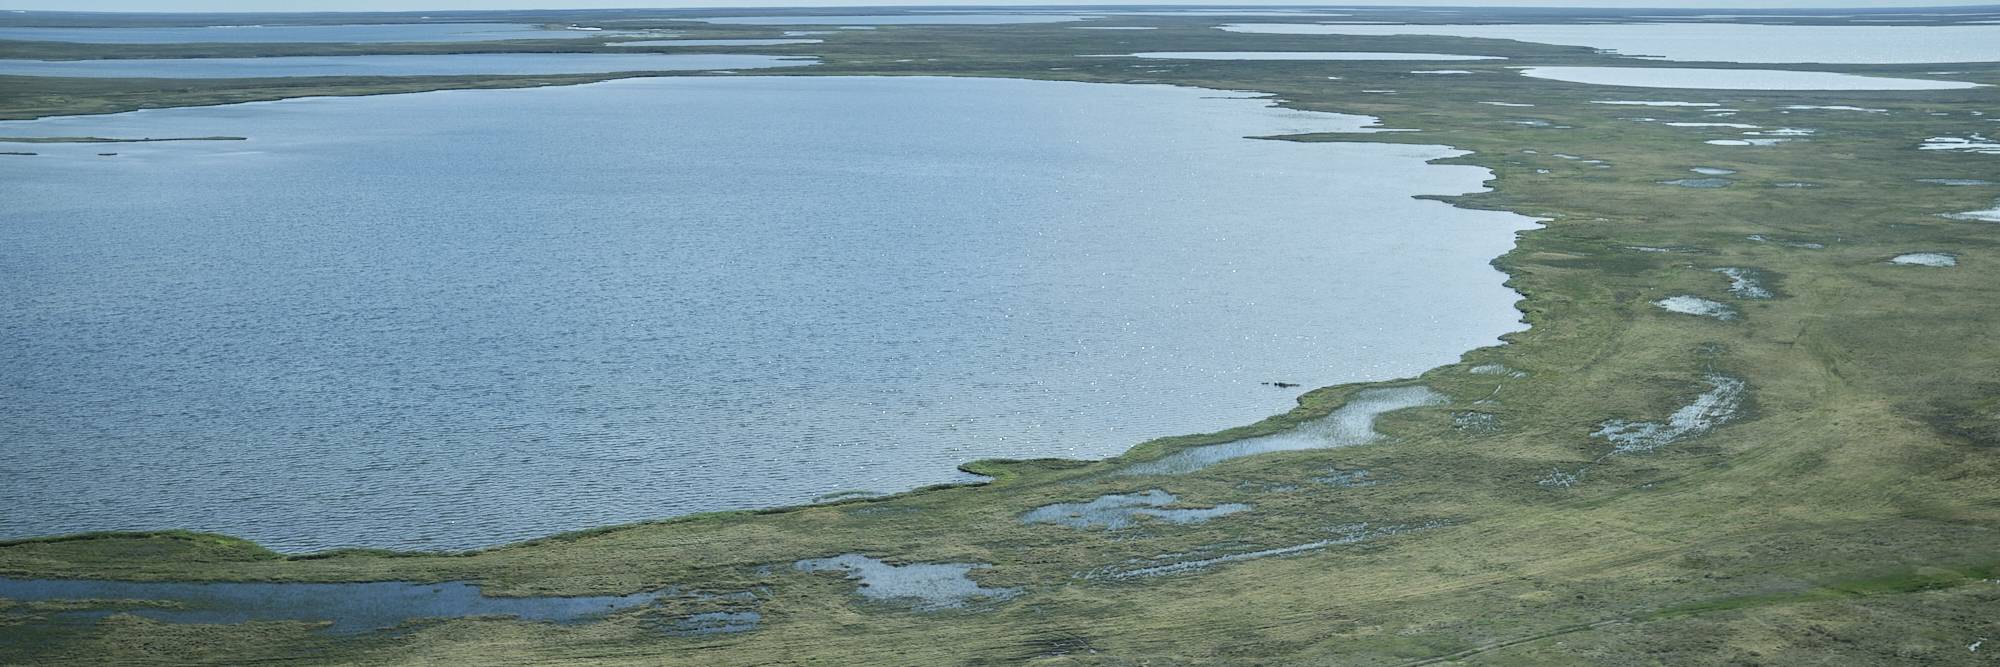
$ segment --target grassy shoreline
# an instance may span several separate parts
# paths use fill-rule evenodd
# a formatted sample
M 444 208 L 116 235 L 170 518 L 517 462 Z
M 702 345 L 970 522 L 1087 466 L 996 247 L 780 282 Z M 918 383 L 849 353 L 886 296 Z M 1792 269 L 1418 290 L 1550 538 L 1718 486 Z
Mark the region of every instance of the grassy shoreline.
M 331 640 L 296 622 L 188 628 L 119 616 L 89 628 L 31 629 L 34 613 L 0 613 L 0 640 L 0 663 L 281 661 L 305 664 L 453 662 L 692 664 L 1414 664 L 1457 659 L 1485 664 L 1974 663 L 1965 646 L 2000 629 L 1983 611 L 2000 601 L 1992 559 L 2000 534 L 2000 328 L 2000 225 L 1940 219 L 1936 214 L 1990 207 L 2000 188 L 1927 186 L 1916 179 L 2000 176 L 1993 156 L 1915 151 L 1918 140 L 1991 127 L 2000 107 L 1993 89 L 1896 93 L 1634 90 L 1519 79 L 1504 65 L 1618 63 L 1588 50 L 1435 38 L 1400 40 L 1211 34 L 1199 20 L 1150 19 L 1143 37 L 1043 26 L 899 28 L 829 41 L 814 70 L 756 75 L 949 75 L 1156 83 L 1270 92 L 1288 108 L 1368 114 L 1417 133 L 1294 136 L 1296 140 L 1441 143 L 1473 152 L 1444 162 L 1491 168 L 1493 191 L 1440 199 L 1453 205 L 1549 218 L 1498 260 L 1530 328 L 1415 378 L 1453 401 L 1383 416 L 1386 444 L 1245 458 L 1191 476 L 1135 479 L 1102 474 L 1118 464 L 1276 430 L 1333 411 L 1361 384 L 1308 391 L 1295 411 L 1231 430 L 1147 441 L 1108 461 L 974 461 L 963 467 L 993 481 L 818 505 L 708 514 L 570 533 L 458 555 L 344 551 L 285 557 L 232 538 L 196 534 L 94 535 L 0 543 L 0 575 L 280 581 L 476 580 L 508 595 L 622 593 L 670 585 L 754 593 L 764 626 L 750 633 L 677 639 L 645 629 L 668 610 L 639 611 L 576 627 L 461 618 L 394 633 Z M 971 578 L 1027 593 L 994 609 L 925 613 L 857 599 L 851 581 L 767 566 L 850 551 L 900 562 L 986 562 Z M 1180 63 L 1141 75 L 1129 61 L 1072 57 L 1111 51 L 1329 48 L 1505 54 L 1465 77 L 1415 77 L 1411 63 Z M 1252 503 L 1254 511 L 1193 526 L 1148 523 L 1117 533 L 1020 524 L 1027 508 L 1149 488 L 1168 489 L 1190 504 Z M 1749 397 L 1733 421 L 1643 455 L 1615 456 L 1595 432 L 1606 419 L 1662 420 L 1701 393 L 1712 370 L 1744 379 Z M 1283 557 L 1248 560 L 1185 575 L 1109 582 L 1079 576 L 1107 565 L 1211 548 L 1231 553 L 1310 542 L 1351 521 L 1414 525 L 1436 520 L 1442 527 Z M 1736 132 L 1632 120 L 1708 121 L 1706 110 L 1595 105 L 1593 100 L 1699 100 L 1741 110 L 1728 121 L 1818 129 L 1808 140 L 1768 147 L 1705 146 Z M 1742 312 L 1733 323 L 1660 311 L 1651 302 L 1680 293 L 1714 299 Z M 1815 66 L 1817 70 L 1896 74 L 1965 69 L 1959 79 L 2000 83 L 1993 65 Z M 85 110 L 177 101 L 140 87 L 57 102 Z M 1778 298 L 1736 299 L 1713 268 L 1756 268 Z M 1700 191 L 1659 184 L 1703 165 L 1736 170 L 1731 187 Z M 1917 249 L 1957 253 L 1950 269 L 1890 266 L 1887 258 Z M 1312 481 L 1330 469 L 1365 470 L 1380 483 L 1345 488 Z M 434 83 L 300 83 L 337 94 Z M 1886 113 L 1780 111 L 1798 104 L 1860 104 Z M 1542 486 L 1550 472 L 1587 469 L 1577 487 Z M 1493 431 L 1461 428 L 1459 413 L 1491 415 Z M 278 94 L 220 86 L 189 95 Z M 1525 377 L 1470 372 L 1497 363 Z M 25 113 L 16 96 L 5 97 L 0 113 Z M 451 83 L 504 88 L 526 80 Z

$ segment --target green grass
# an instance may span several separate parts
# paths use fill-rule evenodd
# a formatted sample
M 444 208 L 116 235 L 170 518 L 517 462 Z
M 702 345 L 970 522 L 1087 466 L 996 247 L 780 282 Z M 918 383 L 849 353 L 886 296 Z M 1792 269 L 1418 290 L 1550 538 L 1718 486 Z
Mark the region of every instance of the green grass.
M 1294 37 L 1221 33 L 1194 19 L 1132 17 L 1155 32 L 1079 31 L 1062 25 L 884 29 L 846 34 L 791 52 L 821 54 L 826 64 L 770 75 L 949 75 L 1162 83 L 1269 92 L 1292 108 L 1371 114 L 1420 133 L 1304 136 L 1292 140 L 1442 143 L 1474 152 L 1447 162 L 1492 168 L 1495 191 L 1445 199 L 1458 206 L 1515 211 L 1551 220 L 1500 259 L 1531 328 L 1420 377 L 1454 403 L 1389 414 L 1377 427 L 1393 437 L 1378 445 L 1238 459 L 1185 477 L 1136 479 L 1106 475 L 1112 467 L 1190 447 L 1277 431 L 1336 409 L 1358 386 L 1312 390 L 1292 412 L 1237 429 L 1149 441 L 1108 462 L 982 461 L 965 464 L 993 482 L 812 506 L 709 514 L 570 533 L 469 554 L 429 555 L 354 551 L 286 557 L 231 538 L 187 533 L 85 536 L 0 543 L 0 576 L 289 581 L 478 580 L 498 594 L 613 594 L 671 585 L 718 591 L 756 590 L 765 625 L 754 633 L 676 639 L 647 628 L 666 610 L 629 611 L 592 624 L 556 626 L 497 619 L 452 619 L 387 633 L 329 639 L 298 623 L 184 627 L 119 616 L 100 625 L 48 625 L 43 610 L 0 608 L 0 663 L 382 664 L 1405 665 L 1445 657 L 1476 664 L 1982 664 L 1966 644 L 2000 635 L 1993 555 L 2000 543 L 2000 225 L 1943 220 L 1934 214 L 1989 208 L 2000 188 L 1927 186 L 1915 178 L 2000 178 L 1996 156 L 1915 151 L 1923 137 L 1993 130 L 1974 110 L 2000 117 L 2000 94 L 1991 90 L 1865 93 L 1671 91 L 1606 88 L 1520 78 L 1505 65 L 1614 63 L 1584 49 L 1439 38 Z M 318 95 L 576 83 L 604 77 L 222 81 L 0 80 L 0 115 L 14 117 Z M 921 614 L 862 602 L 843 578 L 791 571 L 790 561 L 851 551 L 900 562 L 986 562 L 973 578 L 1026 593 L 991 610 Z M 1745 379 L 1751 396 L 1744 417 L 1699 439 L 1594 464 L 1581 487 L 1538 486 L 1548 471 L 1589 465 L 1609 449 L 1589 435 L 1603 419 L 1661 419 L 1699 392 L 1711 369 Z M 1018 523 L 1017 515 L 1041 504 L 1161 487 L 1191 505 L 1247 501 L 1257 509 L 1195 526 L 1148 525 L 1114 533 Z M 1322 48 L 1483 53 L 1512 59 L 1451 65 L 1478 75 L 1424 78 L 1411 63 L 1188 62 L 1165 73 L 1137 73 L 1128 61 L 1074 55 L 1158 50 L 1294 50 Z M 1360 521 L 1441 527 L 1304 554 L 1230 564 L 1196 574 L 1118 582 L 1079 578 L 1095 568 L 1213 545 L 1245 551 L 1324 539 L 1328 527 Z M 1701 120 L 1700 110 L 1589 105 L 1600 99 L 1699 99 L 1742 109 L 1735 122 L 1820 129 L 1810 141 L 1763 148 L 1705 146 L 1728 132 L 1633 122 L 1631 116 Z M 1650 300 L 1686 293 L 1734 304 L 1745 317 L 1730 323 L 1659 312 Z M 2000 83 L 1993 65 L 1817 66 L 1812 69 L 1913 76 L 1950 68 L 1955 79 Z M 1780 299 L 1734 300 L 1713 267 L 1754 267 L 1773 279 Z M 1739 169 L 1734 187 L 1707 191 L 1659 185 L 1697 165 Z M 1955 269 L 1893 267 L 1883 260 L 1915 249 L 1956 252 Z M 1380 484 L 1345 489 L 1311 481 L 1331 468 L 1366 469 Z M 1890 109 L 1890 114 L 1776 111 L 1785 104 L 1849 104 Z M 1456 430 L 1451 413 L 1474 408 L 1498 418 L 1494 432 Z M 1527 371 L 1524 379 L 1468 373 L 1485 362 Z M 1573 129 L 1536 129 L 1507 121 L 1537 118 Z M 691 36 L 772 36 L 739 27 Z M 1825 243 L 1818 251 L 1748 238 Z M 1533 103 L 1532 109 L 1479 105 L 1479 100 Z M 1607 170 L 1554 154 L 1606 160 Z

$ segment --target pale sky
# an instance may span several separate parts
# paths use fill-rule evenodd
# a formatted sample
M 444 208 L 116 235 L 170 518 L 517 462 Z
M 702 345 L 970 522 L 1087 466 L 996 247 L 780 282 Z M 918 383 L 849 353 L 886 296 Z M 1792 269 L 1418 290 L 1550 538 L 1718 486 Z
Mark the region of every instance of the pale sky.
M 655 8 L 667 9 L 728 7 L 944 6 L 1049 5 L 1051 0 L 977 0 L 973 2 L 906 0 L 289 0 L 0 0 L 0 10 L 119 11 L 172 12 L 176 11 L 233 12 L 308 11 L 414 11 L 520 9 Z M 1992 6 L 1995 0 L 1512 0 L 1500 2 L 1481 2 L 1477 0 L 1365 0 L 1352 6 L 1492 6 L 1654 8 L 1668 9 L 1861 8 Z M 1091 5 L 1128 4 L 1203 4 L 1165 0 L 1092 0 Z M 1325 0 L 1254 0 L 1257 5 L 1329 5 Z

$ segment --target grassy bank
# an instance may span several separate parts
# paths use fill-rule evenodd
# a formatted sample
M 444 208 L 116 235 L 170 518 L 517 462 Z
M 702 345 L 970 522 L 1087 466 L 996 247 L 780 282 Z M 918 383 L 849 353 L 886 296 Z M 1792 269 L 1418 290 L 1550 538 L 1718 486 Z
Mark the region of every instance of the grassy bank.
M 1152 31 L 1084 31 L 1064 25 L 881 28 L 798 49 L 827 63 L 771 75 L 952 75 L 1159 83 L 1269 92 L 1292 108 L 1370 114 L 1415 133 L 1290 138 L 1444 143 L 1474 152 L 1452 161 L 1494 170 L 1494 191 L 1448 199 L 1459 206 L 1516 211 L 1550 220 L 1497 262 L 1510 276 L 1530 329 L 1418 378 L 1452 402 L 1386 414 L 1382 444 L 1244 458 L 1175 478 L 1114 476 L 1117 467 L 1191 447 L 1280 430 L 1338 408 L 1358 387 L 1316 389 L 1292 413 L 1226 433 L 1158 439 L 1107 462 L 973 462 L 993 483 L 801 508 L 710 514 L 571 534 L 469 554 L 431 555 L 351 551 L 289 558 L 233 538 L 187 533 L 89 535 L 0 544 L 0 576 L 271 581 L 476 580 L 502 595 L 627 593 L 667 586 L 751 594 L 747 600 L 677 602 L 575 626 L 465 618 L 420 624 L 400 632 L 330 637 L 301 622 L 190 626 L 116 615 L 99 623 L 62 623 L 43 605 L 0 606 L 0 663 L 571 664 L 1201 665 L 1608 664 L 1985 664 L 1970 643 L 2000 636 L 1994 554 L 2000 552 L 2000 225 L 1939 218 L 1938 214 L 1990 208 L 2000 186 L 1934 186 L 1919 178 L 2000 179 L 2000 156 L 1916 150 L 1923 138 L 1995 131 L 2000 95 L 1995 89 L 1883 93 L 1669 91 L 1602 87 L 1520 78 L 1507 65 L 1620 63 L 1585 49 L 1445 38 L 1293 37 L 1220 33 L 1210 20 L 1131 16 Z M 602 76 L 430 80 L 162 81 L 0 80 L 0 113 L 10 118 L 314 95 L 577 83 Z M 898 563 L 989 563 L 970 575 L 983 586 L 1021 588 L 1018 598 L 968 609 L 924 612 L 860 599 L 851 580 L 792 569 L 793 560 L 856 552 Z M 1246 502 L 1254 510 L 1197 524 L 1086 531 L 1016 520 L 1033 507 L 1158 487 L 1191 506 Z M 1606 420 L 1662 421 L 1709 389 L 1711 373 L 1743 380 L 1747 398 L 1728 422 L 1645 453 L 1617 454 L 1596 432 Z M 1455 63 L 1142 61 L 1075 56 L 1142 51 L 1319 49 L 1472 53 L 1511 59 Z M 1311 544 L 1355 524 L 1418 529 L 1166 577 L 1098 577 L 1120 567 Z M 721 610 L 758 610 L 764 621 L 754 632 L 676 638 L 657 629 L 672 617 Z M 1805 140 L 1764 147 L 1707 145 L 1741 130 L 1666 126 L 1661 121 L 1718 121 L 1817 130 Z M 1818 70 L 1950 78 L 2000 84 L 1992 65 L 1816 66 Z M 1676 294 L 1711 298 L 1741 313 L 1734 321 L 1669 313 L 1651 303 Z M 1728 188 L 1694 189 L 1661 184 L 1699 166 L 1735 169 Z M 1775 298 L 1740 299 L 1716 268 L 1751 268 Z M 1692 100 L 1740 110 L 1720 119 L 1701 108 L 1603 105 L 1604 100 Z M 1956 254 L 1954 268 L 1894 266 L 1887 259 L 1916 250 Z M 1790 105 L 1855 105 L 1883 112 L 1782 110 Z M 1412 75 L 1447 66 L 1473 75 Z M 1521 375 L 1472 371 L 1496 363 Z

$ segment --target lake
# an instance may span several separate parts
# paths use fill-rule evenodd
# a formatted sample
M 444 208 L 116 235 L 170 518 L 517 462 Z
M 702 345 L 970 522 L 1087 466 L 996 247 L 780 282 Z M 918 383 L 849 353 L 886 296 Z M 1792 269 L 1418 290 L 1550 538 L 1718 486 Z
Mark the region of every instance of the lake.
M 345 43 L 444 42 L 601 37 L 611 33 L 598 31 L 552 30 L 524 24 L 488 23 L 421 23 L 411 24 L 300 25 L 251 25 L 184 27 L 55 28 L 51 27 L 0 27 L 0 40 L 52 41 L 113 44 L 209 43 Z
M 296 56 L 241 58 L 207 58 L 115 59 L 52 61 L 0 59 L 0 75 L 100 78 L 244 78 L 335 76 L 442 76 L 582 74 L 647 71 L 727 70 L 801 66 L 818 63 L 813 58 L 724 54 L 578 53 L 502 53 L 492 54 Z
M 771 39 L 681 39 L 647 40 L 614 42 L 607 45 L 612 46 L 627 46 L 636 47 L 659 46 L 774 46 L 824 43 L 819 39 L 805 39 L 773 38 Z
M 1248 52 L 1148 52 L 1128 54 L 1129 57 L 1152 59 L 1281 61 L 1445 61 L 1504 60 L 1504 58 L 1487 56 L 1423 53 L 1381 52 L 1300 52 L 1252 51 Z
M 1020 14 L 928 14 L 912 13 L 883 15 L 812 15 L 711 17 L 681 20 L 698 21 L 715 24 L 760 25 L 982 25 L 1056 23 L 1084 20 L 1090 16 Z
M 1476 25 L 1377 25 L 1252 23 L 1221 26 L 1226 31 L 1261 34 L 1378 36 L 1419 35 L 1498 39 L 1612 50 L 1623 55 L 1667 60 L 1754 63 L 1835 63 L 1858 64 L 1981 62 L 2000 61 L 2000 26 L 1797 26 L 1745 24 L 1578 24 L 1556 25 L 1510 24 Z
M 894 491 L 972 479 L 954 466 L 983 457 L 1106 457 L 1152 437 L 1225 429 L 1289 409 L 1299 391 L 1263 383 L 1324 384 L 1409 377 L 1522 327 L 1503 275 L 1489 265 L 1532 220 L 1411 197 L 1481 191 L 1486 169 L 1425 163 L 1461 153 L 1443 146 L 1258 140 L 1244 137 L 1367 128 L 1370 118 L 1284 110 L 1246 93 L 1154 86 L 925 77 L 664 77 L 565 87 L 294 100 L 0 123 L 0 136 L 248 137 L 243 141 L 31 145 L 37 156 L 0 156 L 0 333 L 0 538 L 104 529 L 188 528 L 241 535 L 290 553 L 351 545 L 423 550 L 478 547 L 568 530 L 705 511 L 799 503 L 839 490 Z
M 1522 68 L 1520 73 L 1529 77 L 1587 84 L 1632 87 L 1726 90 L 1825 90 L 1829 91 L 1906 90 L 1944 90 L 1978 88 L 1981 84 L 1957 81 L 1856 75 L 1843 73 L 1788 70 L 1699 68 L 1642 67 L 1547 66 Z

